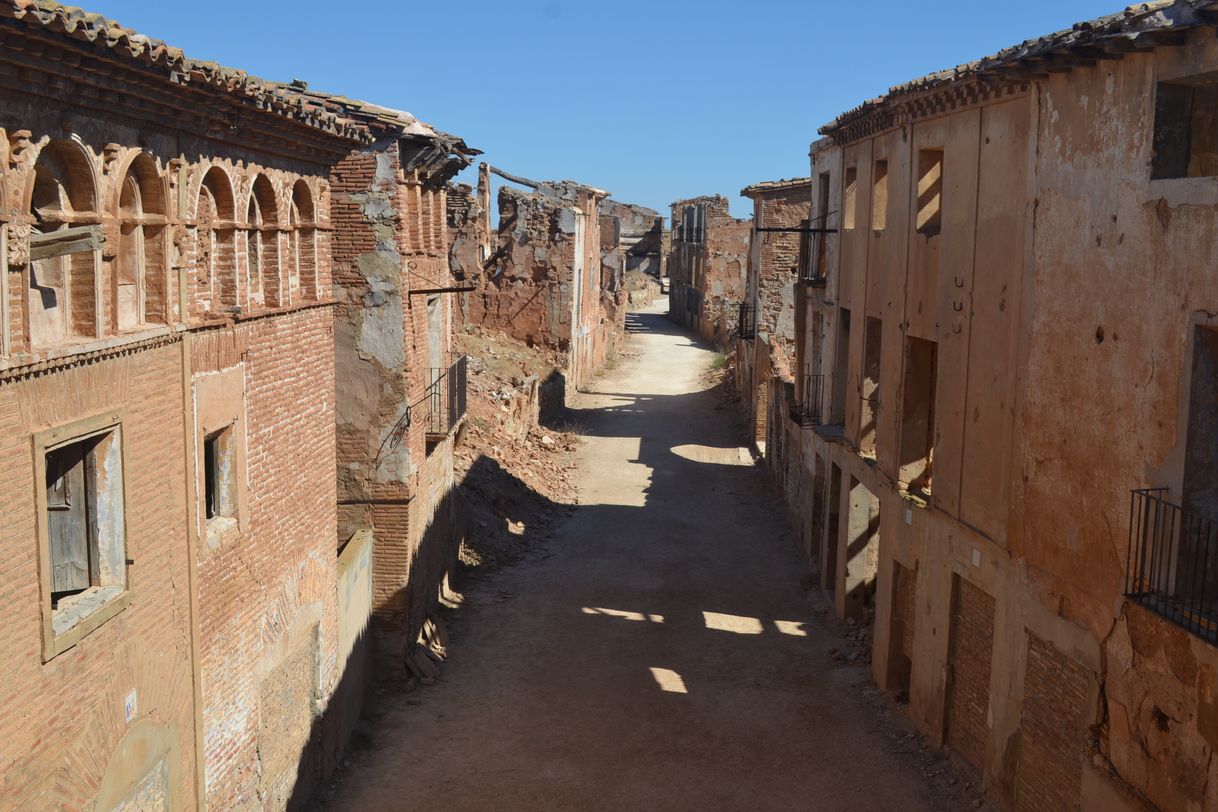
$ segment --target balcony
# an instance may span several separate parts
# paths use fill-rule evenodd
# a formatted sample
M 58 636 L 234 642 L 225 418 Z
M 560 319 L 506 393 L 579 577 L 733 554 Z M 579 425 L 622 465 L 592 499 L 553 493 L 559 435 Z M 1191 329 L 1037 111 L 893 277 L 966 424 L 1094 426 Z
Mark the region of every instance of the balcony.
M 1206 517 L 1167 501 L 1165 488 L 1132 490 L 1131 501 L 1126 596 L 1192 634 L 1212 644 L 1218 644 L 1218 524 Z
M 798 421 L 803 428 L 814 428 L 823 425 L 822 403 L 824 374 L 812 374 L 808 365 L 799 383 L 796 395 L 796 405 L 795 410 Z
M 749 340 L 756 338 L 756 313 L 755 308 L 751 305 L 745 304 L 741 304 L 739 308 L 737 324 L 737 336 L 742 339 Z
M 799 253 L 798 276 L 800 281 L 815 287 L 825 287 L 827 283 L 826 267 L 827 263 L 827 247 L 826 240 L 828 233 L 824 231 L 810 231 L 810 229 L 824 228 L 824 217 L 814 220 L 806 219 L 801 222 L 801 228 L 805 230 Z
M 429 383 L 424 400 L 427 407 L 426 424 L 426 433 L 429 440 L 442 439 L 451 433 L 465 415 L 467 406 L 467 394 L 468 356 L 462 355 L 446 368 L 429 368 Z

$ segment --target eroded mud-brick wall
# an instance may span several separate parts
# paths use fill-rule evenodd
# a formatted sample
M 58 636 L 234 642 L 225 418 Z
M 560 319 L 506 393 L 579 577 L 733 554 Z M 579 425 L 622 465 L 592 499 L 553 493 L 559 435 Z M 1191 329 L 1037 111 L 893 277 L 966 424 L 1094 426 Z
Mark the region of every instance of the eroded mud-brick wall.
M 506 185 L 500 188 L 498 202 L 499 224 L 485 249 L 475 249 L 481 238 L 482 208 L 487 181 L 480 183 L 477 210 L 461 205 L 449 212 L 461 226 L 461 233 L 453 238 L 449 251 L 461 265 L 461 272 L 476 289 L 463 296 L 463 314 L 467 323 L 500 331 L 531 346 L 558 350 L 567 380 L 577 385 L 605 362 L 624 326 L 621 290 L 606 289 L 603 283 L 601 222 L 596 208 L 606 193 L 569 181 L 537 183 L 535 189 L 524 191 Z M 473 257 L 476 250 L 488 257 L 480 262 Z M 475 277 L 471 268 L 480 268 Z
M 454 562 L 458 537 L 453 520 L 452 431 L 447 415 L 448 376 L 454 375 L 451 337 L 454 293 L 450 261 L 447 192 L 443 184 L 409 166 L 401 141 L 394 137 L 349 155 L 334 171 L 334 213 L 344 232 L 335 252 L 335 287 L 339 301 L 336 334 L 338 390 L 337 412 L 339 517 L 338 538 L 340 545 L 362 528 L 373 531 L 373 630 L 380 667 L 388 673 L 401 672 L 406 654 L 435 603 L 439 585 Z
M 756 309 L 755 323 L 757 333 L 768 337 L 771 346 L 781 345 L 788 359 L 794 355 L 794 291 L 803 234 L 788 232 L 759 232 L 754 235 L 750 252 L 748 279 L 750 302 Z M 754 200 L 754 225 L 760 228 L 797 228 L 809 217 L 811 197 L 811 181 L 806 179 L 755 184 L 741 192 Z
M 748 220 L 737 220 L 731 217 L 727 199 L 722 196 L 706 196 L 675 202 L 672 206 L 672 246 L 667 268 L 672 282 L 670 317 L 695 330 L 704 338 L 726 343 L 734 329 L 739 306 L 745 300 L 748 256 L 752 223 Z

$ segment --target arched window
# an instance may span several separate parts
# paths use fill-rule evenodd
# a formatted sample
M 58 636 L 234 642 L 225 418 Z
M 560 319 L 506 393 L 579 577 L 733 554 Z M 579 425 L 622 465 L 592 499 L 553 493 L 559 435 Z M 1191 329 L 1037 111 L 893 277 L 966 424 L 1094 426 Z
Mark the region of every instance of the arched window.
M 254 290 L 258 292 L 255 302 L 270 307 L 277 307 L 284 303 L 282 299 L 278 256 L 279 252 L 278 237 L 278 213 L 274 189 L 267 176 L 259 174 L 254 181 L 247 214 L 247 250 L 249 254 L 249 283 L 252 299 Z
M 100 329 L 96 284 L 100 269 L 100 235 L 96 230 L 97 210 L 94 177 L 86 154 L 78 144 L 64 141 L 51 141 L 41 150 L 35 165 L 30 210 L 34 224 L 30 250 L 31 262 L 28 276 L 29 344 L 32 349 L 61 343 L 79 337 L 99 337 Z
M 304 300 L 313 301 L 319 299 L 317 272 L 317 239 L 315 209 L 310 189 L 304 180 L 298 180 L 293 187 L 291 235 L 295 278 L 294 286 L 299 289 Z
M 217 167 L 212 167 L 205 175 L 200 189 L 196 216 L 197 236 L 197 249 L 194 299 L 196 311 L 200 313 L 215 312 L 238 305 L 237 273 L 233 245 L 234 205 L 231 185 L 226 174 Z
M 119 330 L 135 329 L 147 323 L 168 323 L 170 310 L 169 291 L 165 253 L 166 228 L 164 191 L 155 163 L 149 155 L 141 154 L 133 161 L 121 185 L 119 201 L 120 239 L 114 278 L 115 285 L 113 310 Z
M 263 223 L 261 212 L 256 196 L 251 195 L 247 212 L 247 222 L 248 228 L 246 234 L 247 270 L 251 304 L 265 305 L 263 286 L 263 239 L 261 230 Z

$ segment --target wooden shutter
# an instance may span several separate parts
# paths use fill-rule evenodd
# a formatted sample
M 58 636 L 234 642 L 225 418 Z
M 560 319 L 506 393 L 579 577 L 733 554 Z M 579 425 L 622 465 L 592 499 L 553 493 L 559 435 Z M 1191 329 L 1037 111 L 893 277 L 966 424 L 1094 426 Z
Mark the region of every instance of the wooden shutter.
M 56 593 L 87 589 L 91 583 L 90 573 L 88 495 L 86 471 L 86 444 L 77 443 L 48 453 L 46 459 L 46 479 L 47 513 L 51 568 L 51 592 Z

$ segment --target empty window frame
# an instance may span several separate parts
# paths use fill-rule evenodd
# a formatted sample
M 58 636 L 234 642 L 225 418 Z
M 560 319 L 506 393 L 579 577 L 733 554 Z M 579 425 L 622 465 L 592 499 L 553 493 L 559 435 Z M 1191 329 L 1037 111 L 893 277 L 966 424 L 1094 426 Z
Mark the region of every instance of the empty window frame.
M 848 167 L 845 171 L 845 176 L 843 194 L 843 227 L 846 231 L 855 229 L 857 195 L 857 167 Z
M 859 449 L 864 456 L 874 457 L 876 450 L 876 438 L 878 421 L 882 334 L 882 322 L 879 318 L 866 317 L 865 322 L 863 372 L 861 386 L 861 402 Z
M 44 660 L 68 648 L 126 605 L 127 589 L 124 486 L 120 428 L 115 423 L 98 428 L 96 421 L 35 436 L 36 458 L 39 464 L 38 501 L 42 519 L 39 532 L 43 574 Z M 73 437 L 65 442 L 57 439 L 65 432 Z
M 874 165 L 872 201 L 871 224 L 873 231 L 880 232 L 886 228 L 886 222 L 888 206 L 888 160 L 877 160 Z
M 818 204 L 814 224 L 817 228 L 826 228 L 829 214 L 829 197 L 831 177 L 830 172 L 819 173 L 818 184 Z M 825 279 L 827 274 L 827 242 L 825 233 L 817 233 L 815 237 L 816 241 L 816 265 L 815 276 L 820 279 Z
M 235 519 L 237 514 L 236 483 L 236 458 L 233 426 L 229 426 L 206 437 L 203 444 L 204 468 L 204 501 L 205 517 L 209 524 L 216 520 Z
M 918 152 L 918 169 L 916 215 L 916 232 L 930 236 L 937 235 L 941 228 L 943 161 L 944 154 L 942 149 L 925 149 Z
M 906 338 L 904 379 L 902 390 L 902 402 L 899 479 L 911 493 L 919 493 L 929 496 L 931 485 L 935 423 L 935 402 L 937 367 L 937 342 L 910 336 Z
M 849 367 L 848 363 L 850 347 L 851 313 L 845 308 L 839 308 L 838 318 L 831 406 L 829 421 L 831 425 L 844 425 L 846 420 L 846 398 L 849 374 Z
M 1218 73 L 1157 84 L 1156 96 L 1151 179 L 1161 179 L 1213 176 L 1218 175 Z

